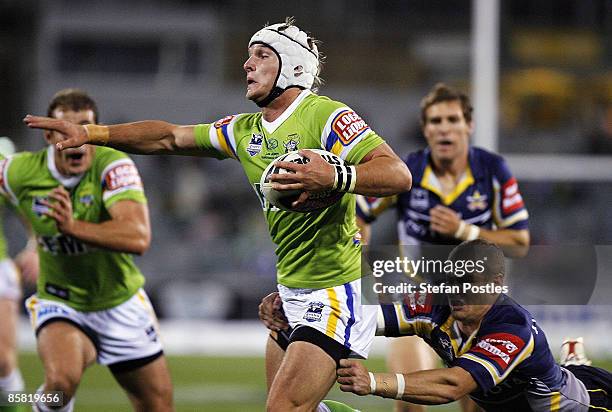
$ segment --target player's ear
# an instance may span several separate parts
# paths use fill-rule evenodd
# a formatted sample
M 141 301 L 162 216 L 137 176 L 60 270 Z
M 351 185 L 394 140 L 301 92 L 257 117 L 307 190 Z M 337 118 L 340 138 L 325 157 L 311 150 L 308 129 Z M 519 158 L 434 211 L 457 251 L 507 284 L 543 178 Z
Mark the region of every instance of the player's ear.
M 45 140 L 48 143 L 46 144 L 50 144 L 52 143 L 52 139 L 53 135 L 52 134 L 53 132 L 48 130 L 44 130 L 43 133 Z
M 503 286 L 504 282 L 504 277 L 505 277 L 503 273 L 497 273 L 493 278 L 493 283 L 497 286 Z

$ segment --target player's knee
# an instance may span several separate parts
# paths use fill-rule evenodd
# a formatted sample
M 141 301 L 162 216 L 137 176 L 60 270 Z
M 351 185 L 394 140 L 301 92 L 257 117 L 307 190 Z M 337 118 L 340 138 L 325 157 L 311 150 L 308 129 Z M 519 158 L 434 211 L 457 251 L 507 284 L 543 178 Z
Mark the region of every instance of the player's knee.
M 71 399 L 74 395 L 80 381 L 80 377 L 75 374 L 67 373 L 63 371 L 47 371 L 45 377 L 45 391 L 59 391 L 64 393 L 64 398 Z
M 13 351 L 7 350 L 0 348 L 0 378 L 9 375 L 16 367 L 16 357 Z

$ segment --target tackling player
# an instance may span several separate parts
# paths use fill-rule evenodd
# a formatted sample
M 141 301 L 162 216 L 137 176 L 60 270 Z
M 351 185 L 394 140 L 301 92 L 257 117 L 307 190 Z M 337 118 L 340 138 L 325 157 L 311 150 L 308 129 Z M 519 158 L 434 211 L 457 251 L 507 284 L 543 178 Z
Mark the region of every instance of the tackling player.
M 59 131 L 63 135 L 57 146 L 62 149 L 92 143 L 144 154 L 161 154 L 166 153 L 235 159 L 244 169 L 249 181 L 260 198 L 271 236 L 276 245 L 278 286 L 289 320 L 294 328 L 286 351 L 275 343 L 273 334 L 267 345 L 268 411 L 314 411 L 335 381 L 337 361 L 352 354 L 366 358 L 374 334 L 375 320 L 361 306 L 360 279 L 361 275 L 360 246 L 355 218 L 355 193 L 373 196 L 393 195 L 410 189 L 411 176 L 407 167 L 361 117 L 344 104 L 316 94 L 312 90 L 319 82 L 320 61 L 316 41 L 287 19 L 285 23 L 270 25 L 255 33 L 248 44 L 248 58 L 244 64 L 246 75 L 246 97 L 262 109 L 256 113 L 231 115 L 209 124 L 179 126 L 160 121 L 150 121 L 108 126 L 79 126 L 56 119 L 26 116 L 25 121 L 29 126 Z M 295 205 L 305 202 L 309 192 L 337 189 L 348 193 L 338 202 L 318 213 L 293 213 L 272 208 L 261 196 L 259 185 L 261 175 L 267 165 L 283 153 L 298 149 L 311 160 L 306 164 L 278 162 L 278 166 L 296 173 L 270 175 L 276 190 L 304 190 Z M 316 153 L 303 150 L 308 148 L 325 149 L 341 157 L 352 166 L 335 169 Z
M 373 394 L 387 398 L 400 399 L 417 404 L 435 405 L 448 403 L 469 395 L 485 411 L 500 412 L 530 411 L 535 412 L 585 412 L 591 410 L 610 411 L 612 406 L 612 374 L 600 368 L 592 367 L 584 355 L 581 341 L 575 341 L 573 345 L 564 344 L 561 366 L 555 363 L 544 333 L 530 313 L 505 294 L 495 293 L 491 287 L 491 293 L 455 293 L 447 295 L 448 304 L 432 305 L 417 303 L 380 306 L 378 334 L 392 337 L 417 335 L 426 340 L 448 367 L 408 373 L 370 373 L 358 360 L 341 360 L 337 379 L 341 390 L 362 395 Z M 465 242 L 454 248 L 449 257 L 451 261 L 483 261 L 482 271 L 475 271 L 462 277 L 449 275 L 447 285 L 459 287 L 459 291 L 465 290 L 465 286 L 482 288 L 492 284 L 500 288 L 504 284 L 505 268 L 504 256 L 499 247 L 485 240 L 479 239 Z M 268 327 L 284 329 L 288 326 L 283 320 L 279 308 L 275 306 L 276 294 L 270 294 L 261 304 L 262 319 Z
M 150 227 L 145 195 L 139 174 L 133 162 L 125 154 L 112 149 L 87 145 L 59 152 L 54 145 L 64 137 L 57 132 L 45 131 L 44 136 L 49 146 L 42 151 L 18 153 L 0 162 L 0 191 L 16 206 L 29 222 L 37 238 L 40 269 L 36 293 L 25 302 L 37 338 L 38 352 L 45 370 L 45 380 L 39 391 L 63 391 L 65 405 L 57 410 L 43 403 L 36 403 L 33 408 L 38 411 L 73 411 L 75 393 L 85 369 L 95 361 L 108 366 L 115 378 L 127 393 L 136 411 L 172 411 L 172 391 L 169 373 L 157 333 L 157 321 L 151 305 L 143 289 L 144 277 L 133 261 L 132 254 L 143 254 L 150 244 Z M 67 89 L 56 93 L 48 108 L 48 116 L 76 127 L 96 124 L 98 117 L 97 104 L 84 92 L 74 89 Z
M 401 246 L 412 245 L 403 249 L 403 255 L 414 255 L 419 245 L 451 245 L 455 245 L 464 240 L 482 238 L 507 247 L 506 252 L 512 255 L 524 254 L 529 244 L 528 215 L 515 179 L 501 156 L 470 145 L 469 140 L 473 129 L 472 116 L 473 109 L 468 96 L 441 83 L 436 85 L 421 101 L 421 126 L 429 147 L 408 155 L 405 161 L 413 175 L 414 183 L 411 191 L 396 197 L 377 199 L 358 196 L 357 210 L 365 241 L 369 242 L 369 224 L 386 209 L 394 204 L 398 215 L 398 238 Z M 393 372 L 409 372 L 434 368 L 436 364 L 435 355 L 423 341 L 414 336 L 392 341 L 388 358 L 389 369 Z M 424 411 L 425 407 L 398 402 L 395 410 L 410 412 Z M 449 252 L 426 247 L 420 254 L 440 253 L 446 256 Z M 463 409 L 467 411 L 473 408 L 464 403 Z

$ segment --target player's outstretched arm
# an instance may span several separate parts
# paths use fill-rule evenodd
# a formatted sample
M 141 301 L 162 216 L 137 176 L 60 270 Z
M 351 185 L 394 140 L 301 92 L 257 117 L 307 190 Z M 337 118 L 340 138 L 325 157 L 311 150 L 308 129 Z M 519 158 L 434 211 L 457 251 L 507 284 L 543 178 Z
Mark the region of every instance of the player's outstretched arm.
M 452 402 L 461 398 L 478 388 L 477 384 L 471 375 L 466 371 L 459 367 L 429 370 L 405 374 L 381 373 L 370 373 L 361 362 L 354 360 L 342 359 L 337 374 L 337 381 L 340 385 L 340 389 L 345 392 L 350 392 L 360 395 L 372 394 L 386 398 L 399 399 L 413 403 L 434 405 Z
M 59 231 L 80 240 L 85 243 L 98 247 L 120 252 L 136 254 L 143 254 L 150 246 L 151 234 L 148 209 L 146 205 L 132 200 L 119 200 L 110 207 L 109 212 L 111 219 L 100 223 L 95 223 L 73 219 L 71 200 L 68 192 L 61 185 L 50 193 L 51 201 L 45 203 L 50 208 L 45 214 L 55 220 Z
M 60 150 L 73 147 L 78 147 L 84 144 L 92 144 L 112 147 L 126 152 L 140 154 L 172 154 L 202 156 L 206 156 L 207 152 L 198 149 L 195 141 L 194 126 L 181 126 L 161 121 L 151 120 L 115 125 L 79 125 L 63 120 L 38 116 L 28 115 L 23 119 L 28 127 L 58 132 L 65 138 L 55 146 Z

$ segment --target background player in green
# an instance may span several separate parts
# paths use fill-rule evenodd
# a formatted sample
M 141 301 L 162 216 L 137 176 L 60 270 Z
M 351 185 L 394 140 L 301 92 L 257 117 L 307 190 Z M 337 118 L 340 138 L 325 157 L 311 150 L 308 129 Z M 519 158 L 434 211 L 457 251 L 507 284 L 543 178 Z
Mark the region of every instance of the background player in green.
M 20 276 L 29 281 L 35 280 L 37 273 L 37 261 L 35 252 L 32 252 L 31 243 L 15 257 L 14 261 L 9 258 L 7 244 L 2 227 L 2 222 L 0 219 L 0 315 L 0 363 L 0 393 L 11 391 L 24 391 L 24 383 L 17 364 L 16 327 L 18 315 L 18 307 L 21 294 Z M 6 137 L 0 137 L 0 160 L 14 153 L 15 148 L 11 140 Z M 0 406 L 0 412 L 19 410 L 17 406 Z M 10 205 L 4 198 L 0 196 L 0 210 Z
M 111 126 L 80 126 L 59 120 L 28 115 L 24 120 L 31 127 L 59 131 L 64 137 L 56 147 L 63 149 L 89 143 L 109 146 L 136 153 L 151 154 L 166 153 L 236 159 L 240 162 L 257 194 L 260 177 L 266 166 L 280 155 L 293 150 L 300 150 L 310 161 L 303 165 L 279 162 L 278 166 L 294 171 L 291 175 L 271 174 L 276 190 L 299 189 L 309 193 L 332 189 L 374 196 L 392 195 L 410 189 L 411 176 L 407 167 L 362 118 L 344 104 L 313 93 L 311 89 L 317 84 L 320 65 L 318 50 L 314 39 L 288 21 L 265 27 L 251 38 L 244 68 L 246 75 L 246 97 L 261 107 L 261 112 L 228 116 L 212 124 L 180 126 L 160 121 L 147 121 Z M 367 357 L 376 325 L 375 314 L 361 306 L 360 281 L 360 243 L 355 218 L 355 200 L 353 194 L 345 194 L 339 202 L 317 213 L 292 213 L 273 208 L 263 199 L 262 204 L 272 240 L 276 243 L 278 287 L 284 303 L 285 311 L 294 329 L 286 352 L 269 339 L 267 350 L 267 374 L 270 387 L 267 404 L 267 411 L 326 411 L 328 406 L 318 405 L 334 383 L 338 359 L 352 355 Z M 352 166 L 337 170 L 317 154 L 303 149 L 324 149 L 337 154 Z M 303 203 L 308 195 L 304 192 L 293 206 Z
M 141 180 L 135 165 L 125 154 L 109 148 L 98 148 L 88 145 L 61 152 L 54 145 L 63 138 L 59 133 L 46 131 L 45 138 L 50 146 L 40 151 L 19 153 L 1 162 L 0 167 L 4 172 L 0 181 L 1 190 L 29 221 L 37 238 L 40 267 L 36 293 L 25 302 L 37 335 L 38 351 L 45 369 L 45 381 L 40 391 L 63 391 L 67 404 L 59 410 L 43 404 L 35 404 L 34 409 L 41 411 L 73 411 L 75 392 L 85 369 L 95 361 L 108 366 L 138 411 L 173 411 L 170 377 L 157 332 L 157 321 L 151 305 L 143 289 L 144 277 L 134 263 L 131 254 L 143 254 L 150 244 L 150 228 L 148 210 Z M 48 115 L 74 125 L 95 124 L 98 117 L 96 103 L 80 90 L 68 89 L 57 93 L 48 107 Z

